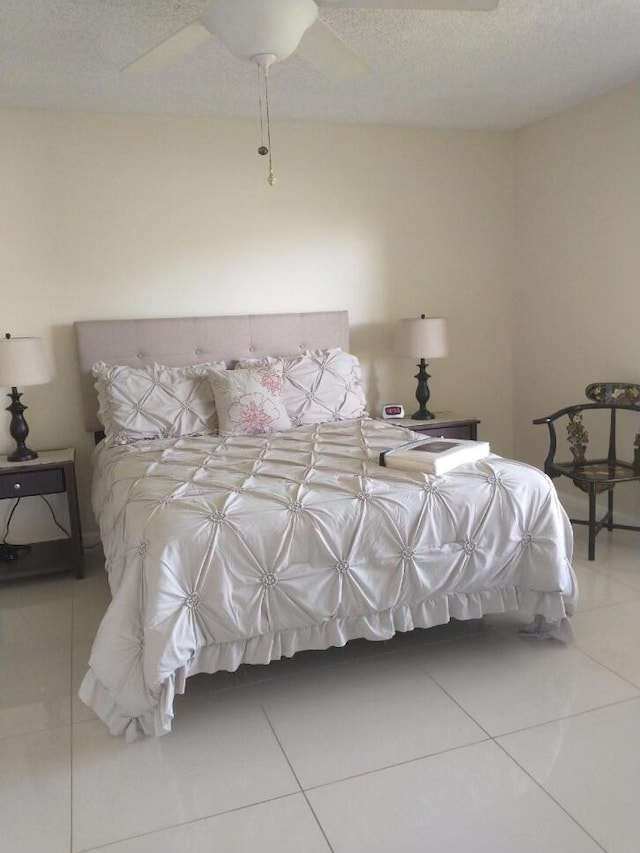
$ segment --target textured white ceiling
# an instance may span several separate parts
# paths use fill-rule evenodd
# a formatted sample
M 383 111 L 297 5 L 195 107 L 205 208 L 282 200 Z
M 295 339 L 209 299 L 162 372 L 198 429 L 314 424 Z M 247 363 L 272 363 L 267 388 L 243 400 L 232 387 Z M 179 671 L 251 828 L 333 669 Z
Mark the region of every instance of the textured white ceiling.
M 513 129 L 640 77 L 640 0 L 502 0 L 494 12 L 359 10 L 321 6 L 320 17 L 371 65 L 372 74 L 337 86 L 295 56 L 273 67 L 270 74 L 271 120 L 282 119 L 437 127 Z M 218 40 L 210 40 L 174 66 L 148 77 L 122 74 L 124 66 L 183 26 L 197 19 L 209 0 L 0 0 L 0 107 L 108 112 L 169 113 L 253 119 L 257 113 L 256 68 L 231 56 Z

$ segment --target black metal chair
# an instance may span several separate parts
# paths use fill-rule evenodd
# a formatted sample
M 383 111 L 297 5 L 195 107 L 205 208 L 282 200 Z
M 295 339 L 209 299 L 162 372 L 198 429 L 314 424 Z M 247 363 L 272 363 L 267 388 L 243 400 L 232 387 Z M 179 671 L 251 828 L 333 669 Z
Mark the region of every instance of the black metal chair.
M 585 390 L 586 397 L 594 402 L 566 407 L 548 416 L 534 420 L 533 424 L 546 424 L 549 430 L 550 446 L 544 465 L 545 472 L 552 478 L 563 476 L 569 477 L 577 487 L 588 495 L 589 505 L 589 519 L 571 519 L 572 523 L 587 525 L 589 530 L 588 559 L 595 560 L 595 538 L 602 528 L 640 531 L 640 526 L 614 523 L 614 487 L 620 483 L 636 481 L 640 482 L 640 423 L 631 449 L 632 462 L 624 461 L 618 457 L 616 444 L 619 411 L 628 411 L 640 413 L 640 384 L 607 382 L 590 384 Z M 608 451 L 605 458 L 586 458 L 589 436 L 583 420 L 583 413 L 594 410 L 603 410 L 609 413 L 609 428 Z M 573 459 L 569 461 L 555 462 L 557 446 L 556 420 L 566 418 L 567 439 Z M 606 491 L 608 499 L 607 512 L 598 520 L 596 516 L 596 497 Z

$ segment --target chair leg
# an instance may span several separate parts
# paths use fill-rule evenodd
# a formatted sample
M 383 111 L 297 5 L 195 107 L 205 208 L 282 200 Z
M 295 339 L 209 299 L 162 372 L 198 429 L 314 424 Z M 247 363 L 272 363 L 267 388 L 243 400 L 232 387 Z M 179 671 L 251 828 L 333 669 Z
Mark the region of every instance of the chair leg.
M 588 529 L 589 533 L 588 542 L 588 560 L 592 562 L 595 558 L 595 542 L 597 521 L 596 520 L 596 497 L 595 492 L 591 491 L 589 493 L 589 518 Z
M 613 518 L 614 496 L 614 491 L 612 487 L 608 491 L 608 518 L 607 529 L 611 532 L 613 529 Z

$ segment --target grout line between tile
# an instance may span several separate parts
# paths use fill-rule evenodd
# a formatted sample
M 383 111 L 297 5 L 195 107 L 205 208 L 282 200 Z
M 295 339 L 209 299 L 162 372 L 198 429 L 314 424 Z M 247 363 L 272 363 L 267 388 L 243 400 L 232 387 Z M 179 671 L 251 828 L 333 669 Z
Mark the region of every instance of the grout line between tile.
M 635 598 L 626 599 L 622 601 L 608 602 L 602 604 L 576 611 L 575 616 L 585 613 L 589 613 L 595 610 L 602 610 L 630 605 L 637 605 L 640 597 L 640 591 Z M 631 590 L 631 587 L 626 587 Z
M 585 607 L 576 611 L 574 615 L 569 618 L 583 614 L 589 614 L 609 607 L 622 605 L 635 602 L 635 599 L 625 599 L 627 600 L 616 602 L 609 602 L 604 604 L 594 605 L 590 607 Z
M 489 736 L 485 738 L 434 752 L 421 755 L 359 773 L 311 786 L 303 790 L 304 793 L 317 790 L 334 785 L 375 774 L 380 772 L 407 765 L 432 758 L 438 756 L 443 755 L 492 741 L 494 739 Z
M 115 840 L 103 845 L 87 847 L 76 851 L 76 853 L 100 853 L 100 851 L 107 851 L 117 845 L 139 838 L 149 837 L 170 831 L 177 828 L 181 828 L 200 823 L 230 814 L 273 802 L 274 802 L 305 793 L 301 791 L 276 796 L 217 812 L 206 815 L 190 820 L 177 822 L 168 826 L 143 832 Z
M 636 594 L 636 596 L 640 595 L 640 591 L 635 587 L 630 584 L 623 579 L 610 573 L 611 569 L 600 568 L 600 566 L 592 566 L 589 565 L 585 566 L 581 566 L 582 569 L 593 572 L 599 576 L 622 586 Z M 600 606 L 609 606 L 608 604 Z M 614 568 L 613 571 L 617 571 Z
M 574 640 L 572 644 L 574 650 L 580 653 L 593 662 L 602 667 L 615 676 L 628 684 L 637 691 L 640 691 L 640 685 L 637 684 L 621 674 L 608 665 L 599 660 L 581 648 L 577 644 L 578 641 Z
M 70 720 L 69 722 L 56 725 L 44 725 L 38 728 L 30 729 L 27 731 L 12 733 L 13 734 L 0 735 L 0 743 L 1 743 L 15 739 L 27 737 L 31 735 L 42 734 L 46 732 L 57 732 L 63 729 L 69 728 L 72 724 Z
M 491 739 L 496 741 L 500 738 L 519 733 L 562 722 L 578 717 L 597 712 L 606 708 L 610 708 L 640 700 L 640 692 L 638 695 L 619 700 L 579 711 L 549 720 L 544 721 L 520 728 L 503 732 L 492 737 Z
M 284 757 L 299 788 L 300 792 L 304 791 L 297 774 L 277 734 L 265 708 L 264 705 L 260 704 L 261 710 L 274 737 Z
M 596 839 L 564 806 L 561 802 L 557 799 L 516 760 L 501 744 L 494 740 L 494 742 L 502 751 L 535 785 L 561 809 L 573 823 L 581 829 L 597 846 L 604 853 L 609 853 Z
M 307 795 L 306 791 L 302 790 L 302 794 L 310 810 L 312 815 L 326 842 L 330 853 L 335 853 L 334 849 L 330 842 L 328 837 Z
M 301 784 L 299 779 L 292 765 L 269 717 L 265 707 L 261 704 L 261 709 L 270 728 L 294 777 L 307 804 L 326 842 L 331 853 L 334 853 L 334 850 L 319 819 L 308 798 L 306 792 Z
M 600 708 L 609 707 L 635 700 L 640 698 L 640 687 L 622 676 L 614 670 L 591 657 L 587 653 L 576 647 L 574 642 L 573 648 L 610 672 L 627 683 L 636 690 L 639 691 L 637 696 L 628 697 L 617 701 L 571 713 L 555 718 L 523 727 L 519 729 L 506 731 L 493 735 L 462 706 L 437 680 L 433 675 L 426 673 L 443 692 L 481 729 L 486 733 L 488 738 L 495 740 L 497 738 L 556 722 L 599 710 Z
M 421 665 L 418 666 L 422 671 L 457 707 L 477 726 L 484 732 L 488 739 L 492 739 L 493 737 L 489 731 L 478 721 L 439 683 L 435 677 L 431 674 Z

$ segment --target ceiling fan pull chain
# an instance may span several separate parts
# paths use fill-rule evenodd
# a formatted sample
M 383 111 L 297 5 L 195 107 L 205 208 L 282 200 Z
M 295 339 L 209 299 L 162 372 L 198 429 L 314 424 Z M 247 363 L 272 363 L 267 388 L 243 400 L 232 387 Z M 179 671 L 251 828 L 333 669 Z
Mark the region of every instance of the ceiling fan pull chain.
M 268 153 L 268 149 L 264 142 L 264 128 L 263 115 L 262 92 L 262 68 L 258 63 L 256 66 L 257 70 L 258 90 L 259 113 L 260 121 L 260 131 L 261 143 L 257 150 L 260 155 L 265 155 Z
M 258 93 L 260 120 L 261 143 L 258 149 L 260 155 L 269 155 L 268 183 L 271 187 L 275 182 L 275 176 L 272 165 L 270 126 L 269 106 L 268 97 L 268 65 L 257 61 L 258 75 Z M 267 137 L 267 145 L 265 145 L 264 132 L 264 127 L 266 117 Z M 264 86 L 264 99 L 265 107 L 263 108 L 262 90 Z
M 271 141 L 270 132 L 270 120 L 269 111 L 268 88 L 268 65 L 264 70 L 265 100 L 266 108 L 267 130 L 267 142 L 269 157 L 268 184 L 272 187 L 276 181 L 272 165 Z

